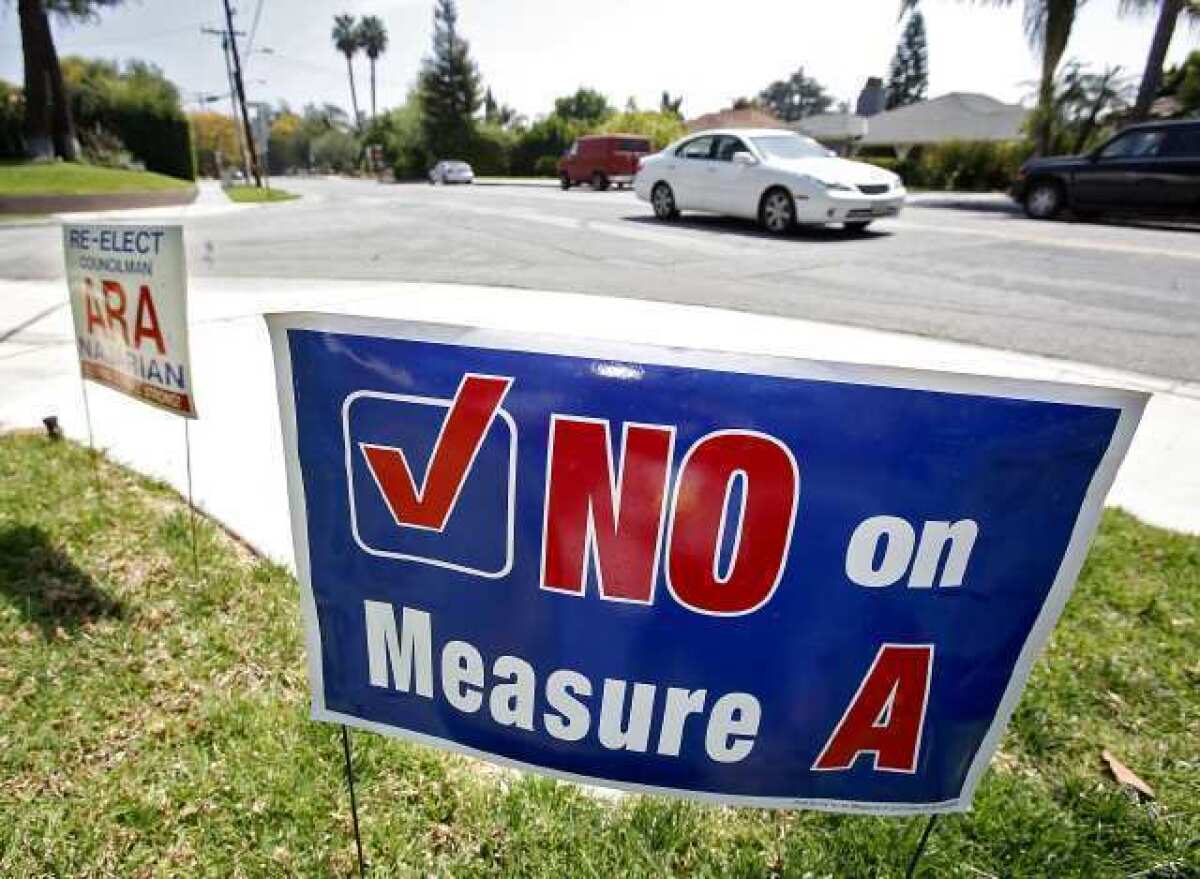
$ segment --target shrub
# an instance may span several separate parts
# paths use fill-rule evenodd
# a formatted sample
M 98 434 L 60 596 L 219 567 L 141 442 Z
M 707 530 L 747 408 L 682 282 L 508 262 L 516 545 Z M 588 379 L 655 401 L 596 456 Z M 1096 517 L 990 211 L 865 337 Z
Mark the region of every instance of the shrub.
M 313 162 L 320 169 L 343 173 L 353 171 L 357 166 L 361 151 L 360 144 L 355 136 L 347 132 L 335 130 L 331 130 L 314 139 L 311 146 Z
M 0 158 L 22 158 L 25 153 L 23 91 L 19 88 L 0 79 Z
M 103 130 L 116 137 L 148 170 L 187 180 L 195 180 L 196 162 L 190 125 L 181 108 L 178 90 L 156 67 L 139 61 L 130 61 L 122 68 L 111 62 L 72 57 L 63 60 L 62 67 L 77 130 L 81 132 Z
M 1032 153 L 1032 144 L 1025 142 L 952 141 L 946 143 L 913 148 L 903 160 L 886 157 L 859 157 L 859 159 L 895 172 L 900 175 L 908 187 L 940 190 L 989 191 L 1007 188 L 1020 166 Z
M 657 111 L 634 111 L 621 113 L 609 119 L 594 130 L 599 133 L 626 133 L 642 135 L 650 139 L 654 150 L 659 150 L 686 134 L 687 130 L 681 119 L 674 114 Z
M 532 171 L 533 175 L 543 177 L 553 177 L 558 176 L 558 165 L 559 157 L 552 155 L 540 156 L 535 160 Z
M 517 138 L 515 133 L 497 125 L 484 123 L 477 126 L 472 134 L 469 148 L 463 159 L 469 163 L 477 175 L 504 175 L 509 173 L 511 153 Z
M 854 157 L 858 161 L 873 165 L 899 174 L 902 163 L 899 159 L 892 156 L 867 156 L 859 155 Z

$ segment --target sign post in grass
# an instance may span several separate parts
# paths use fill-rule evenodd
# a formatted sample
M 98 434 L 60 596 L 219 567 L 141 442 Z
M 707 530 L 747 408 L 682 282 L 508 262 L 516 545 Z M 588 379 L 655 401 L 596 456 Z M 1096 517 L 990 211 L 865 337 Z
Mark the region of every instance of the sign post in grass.
M 1038 655 L 1072 591 L 1112 480 L 1133 436 L 1147 396 L 1130 391 L 314 314 L 270 315 L 314 718 L 394 736 L 567 780 L 730 805 L 928 817 L 909 865 L 915 871 L 939 813 L 966 812 Z M 344 731 L 348 783 L 354 775 Z
M 194 574 L 199 576 L 189 422 L 197 417 L 192 380 L 187 322 L 187 279 L 182 227 L 134 224 L 63 224 L 64 252 L 90 449 L 93 459 L 96 451 L 86 382 L 92 381 L 184 418 L 186 476 Z

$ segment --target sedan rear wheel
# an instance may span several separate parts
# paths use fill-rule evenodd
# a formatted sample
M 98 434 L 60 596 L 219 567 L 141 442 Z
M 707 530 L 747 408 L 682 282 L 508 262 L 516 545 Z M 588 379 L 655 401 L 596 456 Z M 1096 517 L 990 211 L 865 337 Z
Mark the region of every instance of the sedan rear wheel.
M 679 213 L 671 188 L 666 182 L 660 182 L 654 186 L 651 195 L 651 201 L 656 217 L 661 220 L 670 220 L 676 218 Z
M 571 186 L 571 181 L 570 177 L 567 172 L 563 172 L 560 176 L 560 184 L 562 189 L 565 190 L 569 189 Z
M 1032 184 L 1025 198 L 1025 210 L 1027 215 L 1035 219 L 1050 219 L 1057 215 L 1063 206 L 1063 196 L 1061 188 L 1057 183 L 1050 181 L 1043 181 Z
M 779 188 L 771 190 L 764 196 L 760 205 L 759 220 L 762 227 L 772 234 L 785 234 L 791 230 L 795 222 L 795 208 L 792 196 L 785 190 Z

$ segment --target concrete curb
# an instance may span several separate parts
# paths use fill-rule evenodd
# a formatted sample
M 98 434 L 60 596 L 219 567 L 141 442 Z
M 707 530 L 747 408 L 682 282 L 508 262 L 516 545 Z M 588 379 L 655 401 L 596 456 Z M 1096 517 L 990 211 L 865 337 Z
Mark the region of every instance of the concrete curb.
M 198 190 L 194 185 L 184 189 L 155 191 L 76 195 L 45 195 L 0 197 L 0 214 L 42 214 L 129 209 L 186 205 L 191 203 L 197 198 Z

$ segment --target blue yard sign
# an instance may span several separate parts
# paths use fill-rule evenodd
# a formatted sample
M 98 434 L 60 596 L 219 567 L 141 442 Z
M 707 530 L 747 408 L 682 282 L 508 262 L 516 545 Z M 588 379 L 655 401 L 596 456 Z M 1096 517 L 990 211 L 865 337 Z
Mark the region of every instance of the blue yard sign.
M 270 317 L 315 716 L 566 778 L 734 804 L 891 813 L 966 810 L 1039 651 L 1068 598 L 1110 486 L 1146 400 L 1133 392 L 297 313 Z

